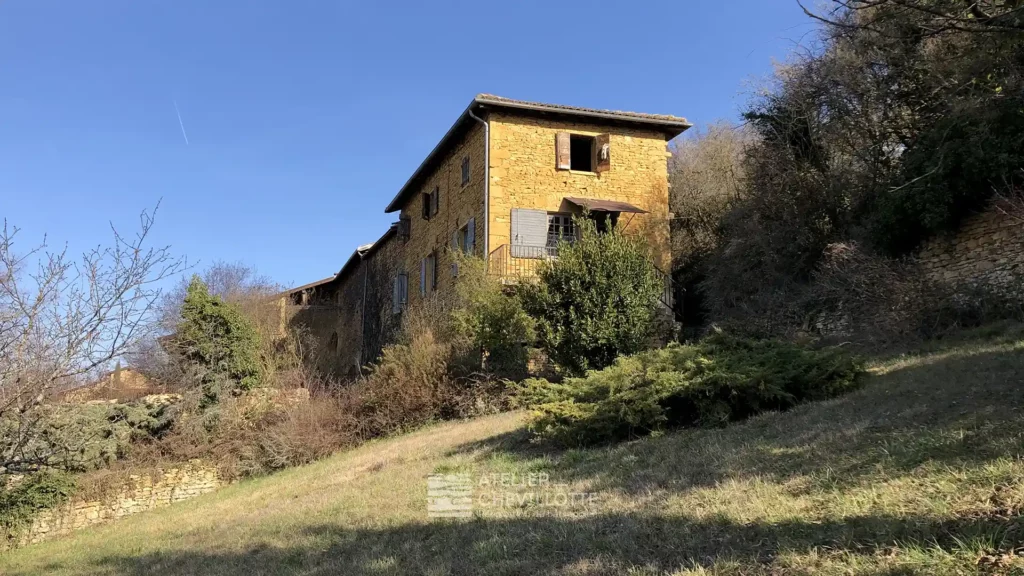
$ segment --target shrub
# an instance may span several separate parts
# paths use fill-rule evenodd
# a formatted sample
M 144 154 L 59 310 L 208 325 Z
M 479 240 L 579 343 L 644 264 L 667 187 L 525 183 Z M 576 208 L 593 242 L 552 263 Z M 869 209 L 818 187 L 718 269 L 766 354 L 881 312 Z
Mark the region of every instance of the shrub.
M 859 362 L 836 349 L 811 350 L 780 341 L 742 339 L 717 333 L 694 346 L 675 345 L 619 359 L 611 367 L 557 384 L 538 379 L 528 380 L 518 387 L 516 401 L 532 411 L 531 427 L 537 434 L 571 445 L 597 443 L 639 436 L 679 426 L 718 426 L 763 412 L 784 410 L 802 402 L 833 397 L 853 388 L 861 371 Z
M 71 472 L 84 472 L 104 467 L 127 456 L 133 441 L 149 437 L 165 424 L 165 406 L 147 406 L 140 402 L 122 404 L 76 404 L 46 405 L 38 410 L 38 433 L 23 445 L 19 454 L 24 465 L 40 468 L 46 467 Z M 15 434 L 14 421 L 0 419 L 0 434 Z
M 228 391 L 236 392 L 250 389 L 261 384 L 264 377 L 260 356 L 260 341 L 257 333 L 249 321 L 232 305 L 210 294 L 205 284 L 198 276 L 194 276 L 188 287 L 181 311 L 181 319 L 174 342 L 177 351 L 185 362 L 199 371 L 200 384 L 205 396 L 204 406 L 216 403 L 223 392 Z
M 518 380 L 526 376 L 528 360 L 528 346 L 535 341 L 535 322 L 526 312 L 518 295 L 505 290 L 503 285 L 495 278 L 487 275 L 485 262 L 481 258 L 463 257 L 457 259 L 459 273 L 455 283 L 456 304 L 450 318 L 452 330 L 456 341 L 464 343 L 465 350 L 456 350 L 456 355 L 474 369 L 481 369 L 497 377 Z
M 540 343 L 555 362 L 570 373 L 580 374 L 589 369 L 599 369 L 610 365 L 618 355 L 637 353 L 648 345 L 657 325 L 658 299 L 664 288 L 663 281 L 651 260 L 646 243 L 639 237 L 623 235 L 617 228 L 605 233 L 598 233 L 596 224 L 588 218 L 576 218 L 576 227 L 582 234 L 576 242 L 560 244 L 558 259 L 542 263 L 539 270 L 540 283 L 524 291 L 528 311 L 537 320 Z
M 73 477 L 65 473 L 53 471 L 42 471 L 28 476 L 15 486 L 0 486 L 0 530 L 8 541 L 17 538 L 23 529 L 27 527 L 35 516 L 41 511 L 54 508 L 66 502 L 74 491 L 75 485 Z

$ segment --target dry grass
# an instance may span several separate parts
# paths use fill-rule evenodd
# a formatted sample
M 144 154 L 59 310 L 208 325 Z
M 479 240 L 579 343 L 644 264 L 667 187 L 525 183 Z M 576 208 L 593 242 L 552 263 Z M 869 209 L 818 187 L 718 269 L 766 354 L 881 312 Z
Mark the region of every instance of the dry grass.
M 488 574 L 765 574 L 1024 574 L 1024 565 L 1011 554 L 1024 537 L 1024 413 L 1024 329 L 1013 327 L 971 338 L 935 344 L 921 354 L 877 360 L 866 388 L 842 398 L 764 416 L 720 430 L 690 430 L 604 448 L 556 451 L 527 442 L 519 413 L 436 426 L 404 437 L 377 441 L 317 463 L 241 483 L 199 499 L 17 551 L 0 558 L 0 574 Z M 529 493 L 529 488 L 498 489 L 476 485 L 474 519 L 433 521 L 426 516 L 426 476 L 438 472 L 467 472 L 478 480 L 503 473 L 525 479 L 540 473 L 568 486 L 543 489 L 549 495 L 568 491 L 594 493 L 593 503 L 571 507 L 552 506 L 559 498 L 537 501 L 514 499 L 499 506 L 491 496 L 503 492 Z

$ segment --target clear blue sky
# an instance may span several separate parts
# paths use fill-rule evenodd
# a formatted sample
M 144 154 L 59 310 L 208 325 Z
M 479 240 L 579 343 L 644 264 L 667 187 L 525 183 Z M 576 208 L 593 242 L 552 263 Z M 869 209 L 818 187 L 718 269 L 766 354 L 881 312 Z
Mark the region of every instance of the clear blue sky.
M 762 78 L 814 29 L 793 0 L 549 1 L 452 3 L 443 0 L 423 3 L 166 0 L 81 2 L 47 0 L 0 0 L 0 216 L 23 228 L 23 245 L 48 233 L 51 241 L 68 242 L 75 251 L 108 239 L 107 221 L 130 229 L 140 211 L 164 199 L 155 230 L 157 241 L 194 261 L 245 261 L 285 285 L 301 284 L 336 272 L 356 246 L 376 239 L 394 218 L 382 209 L 476 93 L 574 105 L 682 115 L 700 125 L 720 118 L 735 119 L 753 79 Z M 187 135 L 186 145 L 175 110 L 176 101 Z

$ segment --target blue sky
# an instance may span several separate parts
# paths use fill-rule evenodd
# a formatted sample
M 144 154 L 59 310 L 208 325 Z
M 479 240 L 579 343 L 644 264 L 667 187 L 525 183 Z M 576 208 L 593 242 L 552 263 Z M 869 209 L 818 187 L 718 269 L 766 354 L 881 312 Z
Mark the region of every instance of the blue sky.
M 382 209 L 477 92 L 564 104 L 682 115 L 698 124 L 736 117 L 752 85 L 814 31 L 794 0 L 579 1 L 382 3 L 176 0 L 77 2 L 46 0 L 0 0 L 0 216 L 21 227 L 23 247 L 47 234 L 52 244 L 67 241 L 75 252 L 109 239 L 108 221 L 130 230 L 140 211 L 162 201 L 154 238 L 201 265 L 215 260 L 244 261 L 285 285 L 300 284 L 335 273 L 356 246 L 376 239 L 394 218 Z M 175 109 L 175 101 L 188 136 L 186 145 Z

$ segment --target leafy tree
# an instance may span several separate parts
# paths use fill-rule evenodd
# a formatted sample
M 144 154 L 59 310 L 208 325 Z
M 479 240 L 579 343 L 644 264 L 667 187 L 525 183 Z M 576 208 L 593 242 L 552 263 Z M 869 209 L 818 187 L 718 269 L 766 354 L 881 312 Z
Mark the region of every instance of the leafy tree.
M 505 291 L 501 283 L 495 277 L 487 275 L 486 264 L 483 259 L 465 255 L 457 255 L 458 272 L 455 287 L 457 301 L 451 315 L 452 333 L 467 350 L 466 360 L 497 376 L 515 380 L 525 377 L 528 363 L 528 351 L 526 346 L 535 341 L 535 322 L 527 313 L 519 296 Z
M 708 259 L 701 289 L 716 324 L 767 334 L 781 334 L 800 326 L 815 312 L 814 281 L 836 245 L 856 245 L 867 257 L 902 258 L 933 235 L 956 230 L 965 216 L 986 206 L 996 190 L 1015 190 L 1024 185 L 1024 81 L 1024 10 L 1016 0 L 831 0 L 816 17 L 825 23 L 815 47 L 778 68 L 772 83 L 753 98 L 743 116 L 756 139 L 744 155 L 745 188 L 742 198 L 723 216 L 715 250 Z
M 174 342 L 176 351 L 182 359 L 197 369 L 204 396 L 204 407 L 216 403 L 222 393 L 229 390 L 233 392 L 248 390 L 261 384 L 264 376 L 259 354 L 260 342 L 258 334 L 252 325 L 235 306 L 224 302 L 221 298 L 210 294 L 206 285 L 198 276 L 194 276 L 189 284 L 181 309 L 181 319 Z
M 624 235 L 617 228 L 605 233 L 599 233 L 595 222 L 588 218 L 577 218 L 575 224 L 581 235 L 575 242 L 561 242 L 557 260 L 543 263 L 539 270 L 540 283 L 524 291 L 527 308 L 538 322 L 538 336 L 543 346 L 554 361 L 572 374 L 607 367 L 620 355 L 638 352 L 647 346 L 656 330 L 659 297 L 664 287 L 663 280 L 652 262 L 647 245 L 641 237 Z

